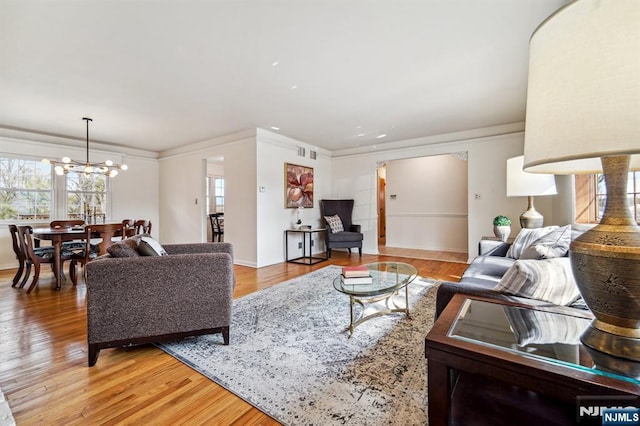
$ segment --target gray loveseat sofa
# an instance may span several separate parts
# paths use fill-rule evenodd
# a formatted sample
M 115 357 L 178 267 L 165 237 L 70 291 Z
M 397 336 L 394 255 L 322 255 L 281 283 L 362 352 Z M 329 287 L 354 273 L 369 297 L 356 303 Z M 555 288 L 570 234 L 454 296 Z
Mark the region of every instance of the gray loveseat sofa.
M 479 245 L 479 256 L 474 259 L 463 274 L 459 282 L 441 282 L 437 292 L 436 305 L 436 313 L 438 317 L 455 294 L 461 293 L 473 296 L 478 296 L 497 299 L 513 299 L 516 295 L 497 290 L 496 287 L 508 271 L 512 270 L 517 259 L 507 256 L 512 244 L 493 240 L 480 240 Z M 582 298 L 576 292 L 576 298 L 568 306 L 581 309 L 588 309 Z M 568 253 L 564 253 L 561 259 L 550 260 L 553 262 L 563 262 L 561 270 L 566 271 L 568 263 Z M 569 229 L 571 241 L 581 232 Z M 542 260 L 528 260 L 535 262 L 542 262 Z M 530 300 L 535 304 L 538 300 Z M 561 228 L 556 227 L 559 232 Z M 568 250 L 568 243 L 566 249 Z
M 228 243 L 198 243 L 194 244 L 164 244 L 167 256 L 151 256 L 113 257 L 107 254 L 87 264 L 87 299 L 88 363 L 90 367 L 96 364 L 100 349 L 169 340 L 196 335 L 222 333 L 224 345 L 229 344 L 229 329 L 231 321 L 233 291 L 235 282 L 232 245 Z

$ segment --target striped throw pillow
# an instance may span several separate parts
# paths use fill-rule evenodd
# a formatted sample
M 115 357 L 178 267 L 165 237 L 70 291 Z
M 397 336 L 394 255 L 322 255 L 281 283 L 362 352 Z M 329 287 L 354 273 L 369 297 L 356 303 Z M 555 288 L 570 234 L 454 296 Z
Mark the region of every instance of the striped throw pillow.
M 518 296 L 550 302 L 559 305 L 569 305 L 580 297 L 568 256 L 550 259 L 534 260 L 517 260 L 504 275 L 493 290 Z

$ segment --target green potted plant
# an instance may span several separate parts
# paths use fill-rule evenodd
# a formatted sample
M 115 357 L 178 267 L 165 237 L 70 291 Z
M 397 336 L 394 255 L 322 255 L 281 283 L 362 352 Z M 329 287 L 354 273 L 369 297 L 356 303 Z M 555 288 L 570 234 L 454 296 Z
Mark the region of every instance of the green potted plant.
M 511 232 L 511 220 L 507 217 L 503 215 L 499 215 L 494 218 L 493 222 L 494 228 L 493 226 L 494 235 L 502 241 L 506 242 Z

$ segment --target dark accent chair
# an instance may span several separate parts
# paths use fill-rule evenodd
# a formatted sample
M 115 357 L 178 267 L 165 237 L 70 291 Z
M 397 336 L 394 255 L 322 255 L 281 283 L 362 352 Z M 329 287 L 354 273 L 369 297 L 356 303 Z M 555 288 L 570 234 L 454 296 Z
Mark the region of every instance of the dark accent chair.
M 224 345 L 229 345 L 229 333 L 232 309 L 232 298 L 235 282 L 232 247 L 230 243 L 163 244 L 168 256 L 112 257 L 108 254 L 97 258 L 86 265 L 87 279 L 87 318 L 88 366 L 94 366 L 101 349 L 172 340 L 195 335 L 222 333 Z
M 352 222 L 352 214 L 354 203 L 354 199 L 340 200 L 331 200 L 325 199 L 320 201 L 321 214 L 326 228 L 326 236 L 325 238 L 327 250 L 327 256 L 331 257 L 332 248 L 347 248 L 350 254 L 352 248 L 358 248 L 359 254 L 362 257 L 362 250 L 363 236 L 360 225 L 354 225 Z M 342 222 L 344 228 L 343 232 L 333 233 L 329 225 L 324 220 L 324 216 L 338 215 Z

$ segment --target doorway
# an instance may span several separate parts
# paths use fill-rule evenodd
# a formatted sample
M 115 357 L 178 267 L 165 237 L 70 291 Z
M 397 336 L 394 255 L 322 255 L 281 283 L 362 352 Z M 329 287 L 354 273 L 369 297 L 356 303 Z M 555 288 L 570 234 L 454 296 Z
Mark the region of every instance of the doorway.
M 378 253 L 383 254 L 419 258 L 463 262 L 467 262 L 468 220 L 467 189 L 468 183 L 467 153 L 452 153 L 439 155 L 393 160 L 378 163 L 376 172 L 377 186 L 377 206 Z

